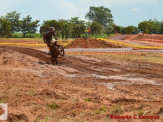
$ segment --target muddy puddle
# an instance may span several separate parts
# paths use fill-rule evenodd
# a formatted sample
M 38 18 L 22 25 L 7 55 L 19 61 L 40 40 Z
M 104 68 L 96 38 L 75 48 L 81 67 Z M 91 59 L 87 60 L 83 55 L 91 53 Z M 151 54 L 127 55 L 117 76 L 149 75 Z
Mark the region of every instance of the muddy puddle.
M 72 75 L 67 75 L 67 77 L 76 78 L 92 78 L 106 80 L 118 80 L 119 82 L 103 83 L 101 84 L 103 85 L 110 89 L 111 90 L 116 90 L 116 85 L 124 85 L 122 86 L 126 85 L 139 84 L 146 84 L 157 85 L 161 85 L 162 87 L 163 83 L 156 82 L 155 80 L 152 80 L 140 77 L 135 74 L 118 75 L 116 75 L 106 76 L 94 74 L 86 75 L 78 75 L 74 74 Z

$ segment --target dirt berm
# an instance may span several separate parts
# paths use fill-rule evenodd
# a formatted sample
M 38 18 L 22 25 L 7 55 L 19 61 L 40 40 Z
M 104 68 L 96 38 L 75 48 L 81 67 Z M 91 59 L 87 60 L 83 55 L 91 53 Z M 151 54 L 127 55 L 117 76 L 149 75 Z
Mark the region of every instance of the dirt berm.
M 78 38 L 76 39 L 68 45 L 67 44 L 66 48 L 117 48 L 121 46 L 116 46 L 109 44 L 106 42 L 102 40 L 99 40 L 91 38 Z

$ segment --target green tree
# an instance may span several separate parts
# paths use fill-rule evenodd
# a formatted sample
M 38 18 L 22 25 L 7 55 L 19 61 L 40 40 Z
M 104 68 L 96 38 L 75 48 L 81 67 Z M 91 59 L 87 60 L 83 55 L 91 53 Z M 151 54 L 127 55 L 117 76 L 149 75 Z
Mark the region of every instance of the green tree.
M 44 24 L 45 25 L 40 26 L 40 34 L 42 34 L 42 36 L 48 31 L 50 27 L 49 26 Z
M 138 34 L 138 28 L 134 26 L 128 26 L 124 28 L 124 33 L 127 34 Z
M 83 34 L 85 30 L 85 22 L 81 20 L 79 20 L 79 17 L 74 17 L 76 18 L 70 18 L 72 19 L 68 21 L 72 24 L 72 37 L 74 38 L 78 37 L 77 38 L 81 37 L 81 34 Z
M 70 19 L 69 22 L 73 24 L 84 24 L 85 22 L 81 20 L 79 20 L 79 17 L 74 17 Z
M 30 27 L 28 32 L 30 35 L 31 38 L 32 36 L 31 35 L 37 32 L 37 28 L 39 27 L 39 22 L 41 21 L 37 20 L 32 22 L 29 24 L 29 28 Z
M 93 22 L 91 26 L 91 31 L 93 35 L 97 35 L 102 33 L 103 26 L 99 23 L 97 22 Z
M 140 22 L 138 25 L 138 27 L 140 30 L 141 31 L 147 34 L 149 34 L 151 32 L 152 26 L 150 22 L 148 21 L 142 21 L 144 22 Z
M 107 25 L 113 22 L 113 17 L 110 9 L 106 8 L 102 7 L 104 6 L 99 7 L 95 7 L 94 6 L 90 7 L 90 9 L 88 13 L 86 14 L 85 18 L 92 21 L 95 21 L 106 27 Z
M 43 35 L 48 31 L 50 27 L 54 27 L 57 33 L 59 33 L 60 29 L 60 24 L 55 20 L 51 20 L 47 21 L 44 21 L 43 25 L 40 27 L 40 33 Z
M 9 21 L 10 23 L 11 21 L 11 27 L 12 25 L 11 29 L 12 33 L 19 32 L 20 30 L 19 17 L 20 19 L 20 13 L 15 12 L 17 11 L 13 11 L 11 12 L 6 14 L 3 18 Z
M 0 18 L 0 37 L 11 37 L 11 27 L 12 27 L 10 22 L 3 18 Z
M 89 26 L 90 28 L 93 22 L 91 21 L 87 21 L 89 22 L 85 22 L 85 25 L 88 30 Z
M 114 33 L 121 33 L 121 27 L 116 25 L 112 26 L 114 27 Z
M 38 22 L 39 24 L 39 20 L 33 21 L 32 22 L 32 17 L 30 15 L 26 16 L 25 18 L 22 18 L 24 19 L 19 22 L 20 24 L 20 30 L 22 33 L 24 38 L 26 35 L 27 34 L 36 33 L 37 29 L 38 25 L 39 26 Z
M 125 27 L 121 26 L 119 26 L 120 28 L 120 34 L 126 34 L 125 31 Z
M 47 21 L 44 21 L 44 25 L 48 25 L 50 27 L 54 27 L 56 31 L 60 29 L 60 24 L 55 20 L 51 20 Z
M 144 21 L 139 23 L 138 28 L 145 33 L 150 34 L 160 34 L 161 32 L 161 22 L 160 22 L 155 19 L 154 20 Z
M 72 37 L 75 38 L 80 38 L 81 36 L 81 34 L 83 34 L 85 30 L 85 28 L 84 24 L 73 24 L 72 29 Z
M 71 35 L 72 29 L 72 25 L 69 21 L 65 20 L 59 20 L 58 22 L 60 26 L 60 30 L 59 28 L 62 38 L 63 39 L 68 39 Z
M 153 34 L 160 34 L 161 26 L 161 22 L 157 21 L 157 19 L 153 19 L 155 20 L 149 20 L 150 24 L 151 24 L 151 28 L 150 33 Z
M 114 28 L 115 24 L 114 23 L 110 23 L 112 24 L 107 25 L 105 31 L 106 34 L 109 35 L 114 33 Z
M 160 26 L 161 26 L 160 30 L 160 34 L 163 34 L 163 20 L 161 23 L 160 21 Z

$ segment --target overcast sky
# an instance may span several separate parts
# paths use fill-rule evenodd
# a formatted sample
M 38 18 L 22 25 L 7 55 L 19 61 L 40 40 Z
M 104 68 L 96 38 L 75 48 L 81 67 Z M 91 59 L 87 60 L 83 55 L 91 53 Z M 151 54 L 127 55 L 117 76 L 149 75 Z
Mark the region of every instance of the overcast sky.
M 0 0 L 0 16 L 4 16 L 7 13 L 15 10 L 20 13 L 21 13 L 21 17 L 25 17 L 26 15 L 30 15 L 32 16 L 34 20 L 41 20 L 41 22 L 44 20 L 49 20 L 54 19 L 58 20 L 59 19 L 69 19 L 72 17 L 81 17 L 79 18 L 83 20 L 86 18 L 84 18 L 89 9 L 90 6 L 103 6 L 108 8 L 111 9 L 114 19 L 115 24 L 122 26 L 135 25 L 136 27 L 138 23 L 144 20 L 154 19 L 155 18 L 160 21 L 163 21 L 163 0 Z

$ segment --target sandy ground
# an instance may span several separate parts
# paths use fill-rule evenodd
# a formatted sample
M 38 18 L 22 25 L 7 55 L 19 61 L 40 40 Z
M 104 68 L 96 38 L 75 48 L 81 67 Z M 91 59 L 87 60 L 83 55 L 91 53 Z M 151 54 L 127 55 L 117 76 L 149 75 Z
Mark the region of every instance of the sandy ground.
M 133 122 L 155 121 L 161 122 L 163 118 L 163 65 L 152 63 L 145 63 L 138 61 L 121 61 L 97 58 L 90 56 L 69 55 L 59 59 L 59 65 L 55 66 L 51 65 L 50 58 L 46 53 L 26 48 L 20 47 L 0 46 L 0 103 L 8 103 L 9 111 L 9 117 L 8 121 L 12 122 L 21 121 L 30 122 L 34 121 L 37 122 L 41 121 L 56 122 L 108 122 L 126 121 Z M 140 114 L 144 116 L 159 116 L 160 118 L 155 120 L 145 119 L 111 119 L 109 115 L 126 115 L 131 116 Z

